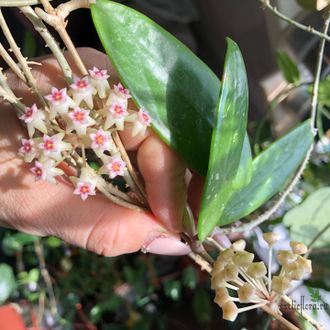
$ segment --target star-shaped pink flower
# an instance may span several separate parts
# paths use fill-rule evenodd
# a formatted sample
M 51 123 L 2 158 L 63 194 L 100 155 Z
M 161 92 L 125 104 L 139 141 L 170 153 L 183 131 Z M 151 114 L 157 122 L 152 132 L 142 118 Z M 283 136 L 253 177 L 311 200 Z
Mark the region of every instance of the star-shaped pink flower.
M 22 120 L 26 123 L 28 131 L 29 136 L 32 137 L 35 131 L 35 129 L 37 129 L 43 133 L 47 134 L 47 129 L 44 121 L 45 119 L 45 115 L 42 111 L 37 108 L 36 104 L 34 104 L 30 107 L 26 107 L 23 115 L 19 117 Z
M 63 157 L 62 154 L 63 151 L 67 151 L 71 149 L 72 148 L 71 144 L 62 141 L 64 134 L 62 133 L 58 133 L 58 134 L 51 136 L 49 136 L 45 134 L 43 137 L 43 142 L 38 144 L 38 149 L 42 150 L 43 154 L 46 158 L 50 157 L 58 161 L 61 161 Z
M 105 98 L 110 90 L 110 86 L 107 79 L 111 76 L 107 74 L 107 70 L 101 70 L 97 68 L 94 66 L 92 70 L 89 70 L 90 78 L 90 82 L 92 86 L 96 89 L 98 94 L 100 98 Z
M 74 103 L 72 99 L 67 95 L 67 90 L 66 88 L 60 89 L 60 90 L 54 87 L 52 87 L 51 92 L 52 93 L 44 97 L 49 101 L 50 109 L 50 118 L 53 119 L 58 115 L 56 114 L 60 114 L 62 115 L 67 113 L 70 107 L 74 107 Z
M 107 74 L 107 70 L 102 69 L 98 69 L 98 68 L 94 66 L 92 70 L 88 70 L 91 77 L 95 79 L 107 79 L 111 76 Z
M 125 162 L 118 156 L 112 156 L 114 157 L 110 157 L 109 161 L 106 166 L 110 178 L 112 179 L 119 175 L 119 176 L 123 176 L 126 166 Z
M 22 120 L 26 123 L 31 123 L 38 111 L 36 104 L 34 104 L 30 107 L 26 107 L 23 115 L 19 117 Z
M 143 109 L 140 109 L 138 113 L 138 118 L 140 122 L 144 125 L 148 127 L 151 125 L 151 118 L 147 111 Z
M 37 153 L 33 139 L 26 139 L 22 138 L 21 141 L 21 146 L 19 149 L 18 154 L 23 158 L 25 162 L 30 162 L 36 157 Z
M 95 184 L 91 182 L 83 181 L 78 181 L 76 187 L 76 188 L 73 193 L 80 196 L 82 200 L 86 200 L 87 199 L 89 195 L 94 195 L 96 194 L 95 189 Z
M 124 88 L 121 83 L 117 83 L 119 84 L 113 86 L 114 88 L 115 93 L 119 96 L 124 98 L 127 99 L 131 98 L 131 96 L 129 90 Z
M 75 181 L 75 189 L 73 193 L 73 194 L 78 195 L 80 196 L 82 200 L 86 200 L 88 197 L 96 194 L 96 178 L 89 168 L 82 168 L 80 177 L 79 177 L 78 181 L 72 180 Z
M 91 126 L 95 124 L 95 121 L 89 116 L 90 112 L 89 110 L 83 109 L 79 107 L 75 107 L 73 111 L 68 113 L 70 114 L 68 115 L 71 120 L 67 128 L 68 131 L 75 130 L 76 130 L 77 134 L 80 135 L 86 135 L 86 133 L 87 127 Z
M 132 122 L 133 122 L 132 135 L 133 137 L 139 134 L 143 135 L 146 131 L 147 127 L 151 126 L 151 118 L 147 111 L 143 109 L 140 109 L 138 113 L 134 113 L 130 115 L 126 118 L 127 121 Z
M 100 158 L 104 151 L 111 151 L 115 149 L 112 141 L 110 133 L 103 130 L 104 129 L 100 129 L 95 133 L 89 134 L 90 137 L 92 142 L 91 146 L 94 151 L 97 155 Z
M 104 128 L 105 127 L 106 129 L 111 127 L 114 125 L 116 125 L 117 130 L 123 130 L 124 128 L 124 124 L 125 118 L 129 115 L 126 104 L 119 102 L 113 102 L 109 108 L 108 107 L 107 115 Z
M 43 162 L 35 161 L 35 166 L 31 168 L 31 172 L 35 175 L 35 180 L 37 181 L 41 180 L 50 182 L 51 183 L 56 184 L 56 180 L 55 177 L 63 174 L 63 171 L 55 167 L 55 161 L 50 159 L 47 160 Z
M 93 86 L 91 86 L 90 82 L 89 84 L 88 77 L 85 77 L 81 78 L 76 78 L 74 79 L 74 83 L 70 85 L 72 94 L 73 95 L 73 99 L 78 107 L 83 100 L 86 103 L 89 108 L 93 108 L 93 96 L 96 92 L 96 91 Z

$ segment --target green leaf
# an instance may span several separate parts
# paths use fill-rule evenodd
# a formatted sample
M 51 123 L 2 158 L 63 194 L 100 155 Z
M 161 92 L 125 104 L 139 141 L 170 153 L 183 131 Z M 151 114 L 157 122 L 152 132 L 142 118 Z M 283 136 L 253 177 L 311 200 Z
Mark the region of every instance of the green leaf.
M 320 81 L 319 87 L 318 98 L 318 102 L 326 106 L 330 107 L 330 76 L 327 76 L 326 78 Z M 312 91 L 312 87 L 311 85 L 310 91 Z
M 8 234 L 3 240 L 2 243 L 2 247 L 4 251 L 7 255 L 14 255 L 18 252 L 22 250 L 23 246 L 30 244 L 34 242 L 39 239 L 37 236 L 35 236 L 28 234 L 18 232 L 18 233 L 11 234 L 13 233 Z
M 299 70 L 297 66 L 294 62 L 289 56 L 288 54 L 282 51 L 277 51 L 277 59 L 278 65 L 283 74 L 285 79 L 290 83 L 294 84 L 299 82 L 300 78 L 300 74 Z
M 211 321 L 212 317 L 212 304 L 209 296 L 205 289 L 201 288 L 200 288 L 195 291 L 195 292 L 192 303 L 195 317 L 196 317 L 199 323 L 203 324 L 208 323 Z
M 241 53 L 237 45 L 231 40 L 227 38 L 227 49 L 223 77 L 223 84 L 217 108 L 214 128 L 212 137 L 209 164 L 201 202 L 201 208 L 198 221 L 198 234 L 200 239 L 203 240 L 221 219 L 223 211 L 233 191 L 233 186 L 241 160 L 250 157 L 242 156 L 242 149 L 246 134 L 248 103 L 248 88 L 245 67 Z
M 4 303 L 10 296 L 15 289 L 16 289 L 16 286 L 15 277 L 12 269 L 8 264 L 2 263 L 0 265 L 0 305 Z
M 291 239 L 302 242 L 308 246 L 316 235 L 328 226 L 330 227 L 330 220 L 329 216 L 330 212 L 330 187 L 325 187 L 316 191 L 306 198 L 306 200 L 300 205 L 287 212 L 283 220 L 284 224 L 290 227 L 290 231 Z M 313 245 L 313 247 L 330 247 L 330 229 L 328 229 L 317 239 Z
M 37 283 L 39 279 L 40 275 L 40 272 L 38 268 L 34 268 L 30 270 L 28 274 L 28 282 L 31 283 L 31 282 L 33 283 Z
M 251 148 L 248 135 L 246 133 L 244 140 L 244 141 L 239 167 L 236 174 L 235 178 L 233 182 L 233 188 L 238 189 L 242 188 L 246 186 L 250 183 L 252 176 L 252 155 Z
M 216 106 L 220 89 L 220 82 L 213 72 L 185 46 L 170 34 L 147 17 L 132 9 L 117 3 L 105 0 L 99 0 L 91 7 L 94 24 L 105 49 L 121 79 L 124 85 L 128 87 L 136 103 L 149 111 L 153 121 L 153 127 L 163 140 L 177 151 L 191 167 L 202 175 L 206 174 L 209 156 L 209 151 Z
M 63 241 L 58 238 L 53 236 L 49 236 L 51 237 L 47 237 L 46 242 L 47 246 L 51 248 L 57 248 L 61 246 L 62 246 Z
M 222 219 L 221 225 L 229 224 L 249 214 L 257 209 L 277 193 L 282 190 L 294 174 L 304 158 L 313 141 L 313 135 L 310 128 L 310 121 L 308 120 L 286 135 L 269 146 L 266 150 L 261 153 L 253 160 L 252 168 L 252 176 L 251 181 L 247 186 L 240 190 L 235 191 L 226 206 Z

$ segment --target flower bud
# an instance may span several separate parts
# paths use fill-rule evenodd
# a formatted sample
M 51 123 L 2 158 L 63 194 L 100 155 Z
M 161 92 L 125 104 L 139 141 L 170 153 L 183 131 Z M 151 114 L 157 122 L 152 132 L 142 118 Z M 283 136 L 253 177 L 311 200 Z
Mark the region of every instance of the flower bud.
M 254 299 L 255 293 L 256 291 L 254 286 L 253 286 L 249 283 L 245 283 L 244 285 L 239 288 L 238 293 L 239 301 L 245 303 L 250 302 Z
M 242 267 L 248 266 L 253 260 L 255 255 L 246 251 L 237 251 L 233 257 L 232 260 L 237 266 Z
M 284 266 L 283 265 L 287 277 L 294 280 L 301 280 L 303 277 L 305 273 L 304 267 L 300 265 L 300 264 L 296 261 Z
M 234 302 L 230 301 L 228 301 L 222 306 L 223 314 L 223 319 L 234 322 L 238 314 L 238 309 Z
M 228 263 L 224 268 L 222 272 L 226 281 L 231 281 L 237 279 L 238 275 L 238 268 L 235 264 L 231 263 Z
M 217 258 L 216 262 L 224 262 L 222 263 L 226 262 L 232 258 L 234 254 L 234 251 L 230 248 L 228 248 L 221 252 Z
M 268 244 L 270 246 L 274 245 L 275 243 L 279 241 L 280 237 L 279 234 L 273 232 L 263 233 L 263 238 Z
M 232 249 L 235 251 L 241 251 L 245 250 L 246 245 L 246 241 L 242 239 L 235 241 L 232 245 Z
M 267 269 L 264 263 L 262 262 L 253 262 L 248 266 L 247 273 L 249 275 L 253 278 L 260 278 L 266 275 L 267 273 Z
M 226 285 L 225 277 L 222 271 L 217 271 L 219 272 L 215 273 L 212 272 L 211 284 L 211 288 L 214 290 L 216 290 L 220 288 L 225 287 Z
M 284 266 L 295 261 L 297 259 L 297 255 L 291 252 L 292 251 L 284 250 L 280 250 L 277 254 L 277 259 L 280 264 Z
M 280 294 L 282 294 L 291 287 L 291 283 L 289 279 L 283 276 L 273 276 L 272 281 L 272 289 L 276 292 Z
M 312 271 L 312 265 L 311 260 L 308 259 L 301 256 L 298 256 L 296 262 L 303 268 L 305 273 L 311 273 Z
M 295 241 L 291 241 L 290 244 L 291 247 L 293 252 L 296 254 L 300 254 L 299 255 L 307 253 L 308 249 L 306 245 L 302 243 Z
M 230 297 L 227 289 L 223 287 L 216 290 L 216 295 L 214 299 L 214 302 L 220 306 L 220 307 L 230 300 Z
M 215 270 L 222 270 L 231 259 L 234 254 L 234 252 L 232 249 L 228 248 L 221 252 L 214 263 L 213 268 Z

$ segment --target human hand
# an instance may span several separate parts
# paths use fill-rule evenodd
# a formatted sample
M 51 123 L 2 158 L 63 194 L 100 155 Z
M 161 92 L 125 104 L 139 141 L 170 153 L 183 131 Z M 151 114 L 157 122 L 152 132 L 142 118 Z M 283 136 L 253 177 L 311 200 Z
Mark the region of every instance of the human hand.
M 56 186 L 43 181 L 36 182 L 27 164 L 17 156 L 21 138 L 25 133 L 12 107 L 2 102 L 0 109 L 0 224 L 28 233 L 41 236 L 52 235 L 59 237 L 65 241 L 105 256 L 113 256 L 136 251 L 142 248 L 151 253 L 171 255 L 181 255 L 190 252 L 188 246 L 182 243 L 177 235 L 182 229 L 182 217 L 187 197 L 184 177 L 186 169 L 184 163 L 157 137 L 150 130 L 142 137 L 132 138 L 128 128 L 121 135 L 125 148 L 129 151 L 136 153 L 139 170 L 144 179 L 149 202 L 153 215 L 124 208 L 113 203 L 99 195 L 82 202 L 78 196 L 74 195 L 72 187 L 61 179 Z M 33 66 L 33 73 L 37 80 L 39 89 L 47 95 L 52 87 L 63 88 L 66 84 L 54 57 L 46 57 L 40 60 L 42 66 Z M 95 66 L 107 69 L 111 76 L 111 83 L 119 81 L 105 54 L 92 49 L 83 48 L 78 51 L 87 68 Z M 34 99 L 27 87 L 10 72 L 8 72 L 8 83 L 18 97 L 22 98 L 23 103 L 30 107 Z M 68 56 L 68 60 L 75 73 L 79 72 Z

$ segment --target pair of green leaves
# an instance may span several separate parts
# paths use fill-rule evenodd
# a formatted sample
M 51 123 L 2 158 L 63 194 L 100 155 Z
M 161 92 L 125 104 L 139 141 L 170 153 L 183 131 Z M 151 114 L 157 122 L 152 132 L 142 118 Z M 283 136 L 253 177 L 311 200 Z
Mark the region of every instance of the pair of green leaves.
M 250 146 L 246 132 L 248 97 L 247 79 L 242 57 L 237 45 L 229 38 L 222 84 L 212 71 L 187 48 L 170 34 L 148 18 L 134 10 L 115 2 L 104 0 L 98 0 L 92 7 L 93 20 L 103 45 L 122 81 L 130 90 L 134 100 L 139 106 L 148 109 L 153 120 L 153 128 L 165 142 L 175 149 L 193 170 L 206 176 L 198 227 L 199 238 L 204 239 L 217 224 L 221 225 L 228 224 L 252 212 L 279 191 L 292 176 L 302 160 L 313 140 L 313 135 L 307 122 L 303 124 L 260 154 L 256 159 L 252 160 Z

